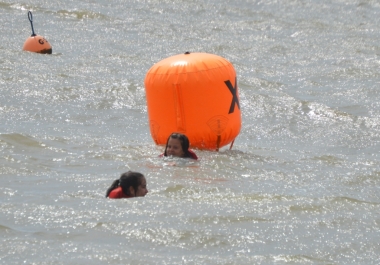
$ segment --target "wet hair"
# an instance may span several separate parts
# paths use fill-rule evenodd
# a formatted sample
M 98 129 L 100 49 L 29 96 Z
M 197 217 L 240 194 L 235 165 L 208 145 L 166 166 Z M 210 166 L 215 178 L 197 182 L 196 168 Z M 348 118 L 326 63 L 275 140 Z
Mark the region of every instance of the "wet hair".
M 180 141 L 182 149 L 184 153 L 184 157 L 188 158 L 192 158 L 192 157 L 189 151 L 189 147 L 190 145 L 188 137 L 186 135 L 179 133 L 173 133 L 168 137 L 164 153 L 164 156 L 167 156 L 167 151 L 168 143 L 171 138 L 173 139 L 177 139 Z
M 138 189 L 139 185 L 141 185 L 144 175 L 138 172 L 129 171 L 122 174 L 121 174 L 120 178 L 115 180 L 107 190 L 105 198 L 106 197 L 108 197 L 112 190 L 117 189 L 120 185 L 124 194 L 131 196 L 130 192 L 129 191 L 129 187 L 133 187 L 135 193 Z

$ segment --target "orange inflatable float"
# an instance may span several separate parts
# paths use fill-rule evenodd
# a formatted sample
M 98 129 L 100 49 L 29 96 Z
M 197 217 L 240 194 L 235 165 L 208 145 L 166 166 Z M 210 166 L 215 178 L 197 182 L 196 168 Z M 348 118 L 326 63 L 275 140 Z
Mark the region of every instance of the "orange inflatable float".
M 169 135 L 174 132 L 181 132 L 188 136 L 191 146 L 201 149 L 217 150 L 221 147 L 232 143 L 239 133 L 241 128 L 241 116 L 237 84 L 236 73 L 231 63 L 220 56 L 204 53 L 187 53 L 173 56 L 158 62 L 149 69 L 144 80 L 151 136 L 157 145 L 165 144 Z
M 39 35 L 35 34 L 33 26 L 33 19 L 32 14 L 29 10 L 28 15 L 28 17 L 31 24 L 32 30 L 32 34 L 25 42 L 23 46 L 23 50 L 33 52 L 47 54 L 52 54 L 52 47 L 48 41 L 43 37 Z

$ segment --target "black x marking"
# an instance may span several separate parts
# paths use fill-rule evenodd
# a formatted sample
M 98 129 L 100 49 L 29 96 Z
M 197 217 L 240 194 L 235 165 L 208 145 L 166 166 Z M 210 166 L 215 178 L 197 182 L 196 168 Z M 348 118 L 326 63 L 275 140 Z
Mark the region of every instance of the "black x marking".
M 235 76 L 235 87 L 233 87 L 230 81 L 230 80 L 225 81 L 225 83 L 230 91 L 233 97 L 232 100 L 229 111 L 229 114 L 234 112 L 235 104 L 235 102 L 240 110 L 239 100 L 237 96 L 237 79 Z

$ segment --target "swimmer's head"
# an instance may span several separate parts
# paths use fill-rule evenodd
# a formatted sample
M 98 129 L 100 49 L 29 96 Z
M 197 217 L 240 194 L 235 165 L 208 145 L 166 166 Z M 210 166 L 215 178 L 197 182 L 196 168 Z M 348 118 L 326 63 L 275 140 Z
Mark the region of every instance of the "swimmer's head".
M 130 196 L 133 197 L 142 197 L 146 195 L 148 193 L 146 180 L 143 174 L 142 174 L 138 172 L 129 171 L 122 174 L 119 180 L 119 184 L 125 194 Z
M 188 139 L 186 135 L 179 133 L 172 133 L 168 138 L 164 154 L 164 156 L 186 157 L 191 157 L 191 156 L 188 150 L 190 144 Z
M 106 193 L 106 197 L 109 197 L 110 193 L 115 189 L 119 187 L 122 189 L 123 193 L 129 197 L 142 197 L 146 195 L 148 193 L 146 180 L 143 174 L 142 174 L 138 172 L 129 171 L 122 174 L 119 179 L 116 179 L 108 189 Z

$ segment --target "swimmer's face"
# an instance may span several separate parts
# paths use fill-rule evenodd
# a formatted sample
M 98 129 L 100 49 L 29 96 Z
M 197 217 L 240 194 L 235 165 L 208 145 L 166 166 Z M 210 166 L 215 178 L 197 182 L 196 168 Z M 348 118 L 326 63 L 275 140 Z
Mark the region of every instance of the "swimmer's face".
M 184 157 L 185 154 L 182 148 L 181 142 L 179 139 L 169 138 L 169 139 L 166 150 L 167 156 Z
M 135 193 L 135 197 L 144 197 L 148 192 L 146 180 L 145 178 L 142 178 L 141 183 L 138 187 L 136 192 Z

